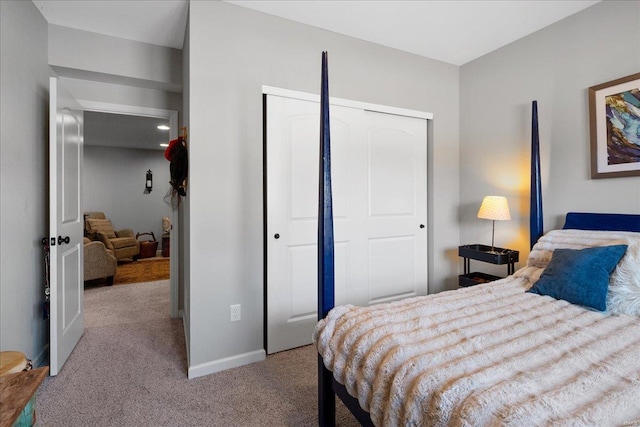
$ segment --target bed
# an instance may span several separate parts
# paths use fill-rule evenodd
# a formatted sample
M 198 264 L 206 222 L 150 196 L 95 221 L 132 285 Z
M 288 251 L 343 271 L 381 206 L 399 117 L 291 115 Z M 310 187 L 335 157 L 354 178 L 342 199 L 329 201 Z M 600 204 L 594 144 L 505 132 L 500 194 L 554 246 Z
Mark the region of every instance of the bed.
M 535 104 L 532 130 L 531 252 L 524 267 L 504 279 L 471 287 L 367 307 L 348 305 L 333 307 L 331 198 L 328 123 L 328 109 L 320 97 L 327 136 L 321 137 L 321 168 L 319 218 L 319 320 L 312 339 L 318 351 L 319 425 L 334 425 L 336 394 L 363 425 L 387 426 L 576 425 L 640 425 L 640 214 L 567 213 L 563 229 L 543 233 Z M 323 54 L 323 92 L 326 65 Z
M 640 315 L 640 282 L 635 283 L 635 297 L 624 298 L 634 290 L 625 288 L 626 278 L 636 272 L 636 280 L 640 280 L 640 234 L 636 232 L 563 229 L 546 233 L 535 245 L 525 267 L 505 279 L 458 290 L 368 307 L 338 306 L 317 325 L 314 340 L 325 365 L 339 384 L 344 384 L 349 395 L 356 397 L 360 407 L 369 414 L 374 425 L 501 425 L 532 426 L 551 422 L 569 425 L 629 425 L 640 422 L 640 320 L 634 313 L 631 298 L 636 300 L 635 313 Z M 565 247 L 576 253 L 585 248 L 602 249 L 627 245 L 624 256 L 611 276 L 606 311 L 602 312 L 560 299 L 527 292 L 550 264 L 554 250 Z

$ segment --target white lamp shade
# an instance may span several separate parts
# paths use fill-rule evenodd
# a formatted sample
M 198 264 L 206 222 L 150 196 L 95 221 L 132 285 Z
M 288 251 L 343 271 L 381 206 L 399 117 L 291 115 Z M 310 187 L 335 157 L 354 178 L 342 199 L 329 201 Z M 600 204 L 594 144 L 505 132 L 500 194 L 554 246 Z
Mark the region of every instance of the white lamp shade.
M 507 200 L 505 197 L 495 196 L 485 196 L 478 212 L 477 217 L 482 219 L 497 220 L 510 220 L 511 218 Z

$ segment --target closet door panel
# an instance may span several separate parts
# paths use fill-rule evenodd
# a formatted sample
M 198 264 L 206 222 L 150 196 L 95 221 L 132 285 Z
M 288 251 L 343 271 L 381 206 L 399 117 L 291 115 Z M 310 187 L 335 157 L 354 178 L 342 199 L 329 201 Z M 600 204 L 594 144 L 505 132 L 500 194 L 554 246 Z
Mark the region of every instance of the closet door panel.
M 365 120 L 367 172 L 369 180 L 366 192 L 368 196 L 366 224 L 368 245 L 369 299 L 370 304 L 427 293 L 427 232 L 420 225 L 426 225 L 427 199 L 427 171 L 426 120 L 370 111 L 365 111 Z
M 311 343 L 311 335 L 317 320 L 317 232 L 319 156 L 320 103 L 275 96 L 267 96 L 266 180 L 267 230 L 266 238 L 267 258 L 266 292 L 267 304 L 267 352 L 272 353 Z M 349 277 L 351 261 L 353 226 L 351 193 L 349 189 L 351 181 L 350 159 L 352 155 L 354 130 L 362 120 L 362 110 L 334 106 L 331 111 L 331 140 L 335 250 L 335 302 L 343 304 L 350 300 L 347 284 L 354 279 Z
M 421 229 L 419 224 L 426 224 L 426 119 L 367 111 L 363 108 L 332 105 L 330 109 L 331 154 L 335 250 L 335 305 L 346 304 L 366 305 L 427 293 L 427 247 L 426 228 Z M 309 344 L 317 319 L 317 231 L 320 111 L 319 102 L 268 95 L 266 104 L 267 126 L 265 149 L 266 163 L 266 246 L 267 352 L 271 353 Z

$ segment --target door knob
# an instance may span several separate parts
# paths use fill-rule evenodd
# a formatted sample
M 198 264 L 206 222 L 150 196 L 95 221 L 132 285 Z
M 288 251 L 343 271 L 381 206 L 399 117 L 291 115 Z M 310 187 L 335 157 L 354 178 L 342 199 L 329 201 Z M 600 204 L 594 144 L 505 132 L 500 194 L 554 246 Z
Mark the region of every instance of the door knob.
M 418 226 L 422 229 L 426 227 L 425 226 L 424 224 L 420 224 L 420 226 Z
M 58 245 L 61 245 L 62 243 L 69 244 L 70 242 L 70 238 L 71 237 L 67 236 L 63 238 L 62 236 L 58 236 Z
M 280 236 L 277 232 L 274 236 L 275 239 L 279 239 L 280 237 Z

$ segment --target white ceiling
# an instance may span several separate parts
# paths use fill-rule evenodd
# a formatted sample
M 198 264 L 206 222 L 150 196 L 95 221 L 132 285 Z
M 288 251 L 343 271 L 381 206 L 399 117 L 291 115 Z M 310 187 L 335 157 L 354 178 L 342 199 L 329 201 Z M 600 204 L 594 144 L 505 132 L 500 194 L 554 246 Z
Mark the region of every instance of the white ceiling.
M 384 1 L 380 0 L 336 1 L 273 1 L 227 0 L 231 3 L 364 40 L 456 65 L 461 65 L 508 44 L 594 4 L 599 1 L 565 0 L 512 0 L 486 1 L 482 0 L 428 1 Z
M 601 0 L 415 0 L 411 1 L 397 0 L 309 0 L 305 1 L 281 0 L 228 0 L 229 3 L 277 16 L 456 65 L 462 65 L 468 62 L 582 10 Z M 138 41 L 181 49 L 183 45 L 189 0 L 32 0 L 50 23 Z

